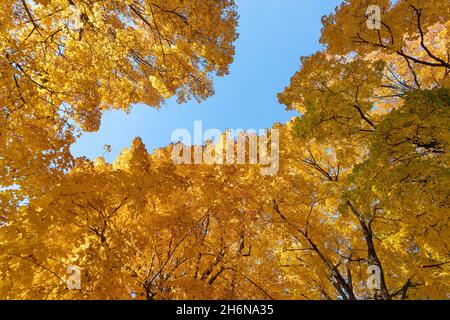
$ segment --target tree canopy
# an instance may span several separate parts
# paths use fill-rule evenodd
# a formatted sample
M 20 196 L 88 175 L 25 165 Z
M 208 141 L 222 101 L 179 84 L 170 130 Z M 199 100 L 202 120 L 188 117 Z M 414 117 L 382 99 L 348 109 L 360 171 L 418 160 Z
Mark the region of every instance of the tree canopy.
M 0 26 L 1 61 L 0 129 L 0 299 L 39 299 L 448 299 L 450 284 L 449 218 L 450 194 L 449 146 L 450 142 L 450 7 L 447 1 L 403 0 L 347 0 L 323 21 L 322 39 L 324 49 L 301 60 L 301 67 L 278 99 L 288 109 L 298 111 L 299 116 L 287 123 L 273 125 L 280 133 L 280 167 L 277 175 L 263 176 L 258 164 L 175 164 L 171 159 L 173 144 L 149 154 L 139 137 L 112 163 L 82 158 L 73 159 L 68 148 L 75 141 L 78 130 L 98 130 L 102 112 L 111 108 L 128 110 L 133 103 L 142 102 L 154 107 L 175 94 L 181 103 L 190 98 L 205 99 L 213 93 L 211 74 L 225 75 L 233 58 L 237 10 L 232 0 L 113 1 L 11 0 L 1 2 Z M 67 266 L 80 266 L 82 288 L 70 291 L 66 284 Z M 382 10 L 381 29 L 367 29 L 367 7 L 377 4 Z M 373 265 L 381 272 L 379 288 L 370 288 L 366 283 Z

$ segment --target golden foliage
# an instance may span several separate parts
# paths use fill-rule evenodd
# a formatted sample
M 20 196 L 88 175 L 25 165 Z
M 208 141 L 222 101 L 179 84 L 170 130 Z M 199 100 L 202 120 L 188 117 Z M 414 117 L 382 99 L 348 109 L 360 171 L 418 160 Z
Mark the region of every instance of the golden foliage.
M 72 161 L 68 148 L 74 140 L 72 124 L 96 131 L 103 109 L 128 108 L 131 103 L 143 102 L 156 107 L 169 96 L 206 98 L 212 93 L 207 73 L 225 74 L 232 59 L 236 15 L 232 1 L 102 1 L 104 6 L 87 6 L 81 1 L 72 1 L 81 11 L 81 28 L 74 28 L 70 21 L 69 1 L 21 1 L 3 1 L 1 18 L 2 68 L 0 171 L 2 184 L 0 227 L 0 297 L 26 299 L 402 299 L 448 299 L 450 286 L 449 253 L 450 172 L 449 167 L 450 122 L 449 1 L 344 1 L 334 14 L 324 18 L 323 41 L 327 48 L 302 60 L 302 66 L 278 100 L 301 115 L 285 125 L 275 125 L 280 132 L 280 170 L 275 177 L 262 176 L 257 165 L 175 165 L 171 160 L 172 145 L 149 154 L 139 138 L 110 165 L 101 158 L 94 162 L 81 158 Z M 365 30 L 367 6 L 375 4 L 383 8 L 382 30 Z M 82 289 L 68 290 L 65 280 L 67 265 L 80 266 Z M 382 271 L 379 290 L 367 288 L 368 266 L 376 266 Z

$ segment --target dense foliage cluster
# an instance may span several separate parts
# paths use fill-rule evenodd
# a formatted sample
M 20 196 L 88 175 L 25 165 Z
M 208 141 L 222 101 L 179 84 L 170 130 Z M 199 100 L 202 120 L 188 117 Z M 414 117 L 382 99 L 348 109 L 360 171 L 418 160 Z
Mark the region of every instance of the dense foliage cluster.
M 191 98 L 204 99 L 212 94 L 211 74 L 225 75 L 233 58 L 237 14 L 233 0 L 99 0 L 5 0 L 0 5 L 0 298 L 74 299 L 448 299 L 450 290 L 450 193 L 449 147 L 450 139 L 450 7 L 447 0 L 347 0 L 331 15 L 323 18 L 322 51 L 301 59 L 302 65 L 278 100 L 289 109 L 298 111 L 300 116 L 286 124 L 275 124 L 280 133 L 280 170 L 276 176 L 261 176 L 258 165 L 175 165 L 171 160 L 172 145 L 149 154 L 139 137 L 111 165 L 103 160 L 73 159 L 68 150 L 80 130 L 98 130 L 102 112 L 111 108 L 127 110 L 133 102 L 143 102 L 154 107 L 175 94 L 181 102 Z M 65 275 L 70 264 L 81 267 L 81 290 L 68 290 Z M 382 29 L 367 29 L 367 6 L 378 5 L 382 10 Z M 376 266 L 381 272 L 379 289 L 367 288 L 368 266 Z

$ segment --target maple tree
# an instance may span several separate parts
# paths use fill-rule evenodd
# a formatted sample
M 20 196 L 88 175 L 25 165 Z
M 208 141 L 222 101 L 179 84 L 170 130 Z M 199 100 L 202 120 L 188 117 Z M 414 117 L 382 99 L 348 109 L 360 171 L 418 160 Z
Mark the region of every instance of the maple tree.
M 182 101 L 190 96 L 203 99 L 212 94 L 208 72 L 225 74 L 232 58 L 237 14 L 232 1 L 102 1 L 105 6 L 91 7 L 81 1 L 72 1 L 81 8 L 81 28 L 74 29 L 68 21 L 64 26 L 55 25 L 56 17 L 68 17 L 70 1 L 35 1 L 32 7 L 29 1 L 4 1 L 1 22 L 16 32 L 1 34 L 7 53 L 3 61 L 2 95 L 2 113 L 1 185 L 9 187 L 1 192 L 0 249 L 0 298 L 72 299 L 448 299 L 450 280 L 449 236 L 450 182 L 449 160 L 450 80 L 450 7 L 446 1 L 398 0 L 346 0 L 332 15 L 323 18 L 322 51 L 301 59 L 302 65 L 278 99 L 289 109 L 298 111 L 300 116 L 285 124 L 274 125 L 280 132 L 280 168 L 276 176 L 261 175 L 259 164 L 175 164 L 171 159 L 174 144 L 149 154 L 139 137 L 111 165 L 103 160 L 71 159 L 68 148 L 76 138 L 68 124 L 96 131 L 102 110 L 128 107 L 139 100 L 155 107 L 174 93 Z M 81 290 L 68 290 L 65 277 L 69 265 L 81 267 Z M 381 30 L 366 28 L 368 5 L 382 7 Z M 371 266 L 381 272 L 379 288 L 368 288 Z M 50 111 L 49 99 L 66 108 L 67 114 Z M 123 13 L 123 20 L 117 18 L 116 11 Z M 46 174 L 34 174 L 38 167 Z M 16 15 L 16 24 L 7 16 Z
M 289 108 L 298 110 L 302 115 L 297 121 L 294 129 L 301 145 L 312 145 L 299 153 L 304 164 L 329 185 L 322 197 L 327 205 L 321 212 L 326 212 L 333 226 L 332 232 L 312 236 L 306 230 L 311 229 L 309 220 L 302 221 L 300 233 L 323 263 L 335 293 L 341 298 L 352 299 L 367 295 L 367 291 L 357 287 L 362 281 L 355 279 L 355 267 L 359 278 L 369 265 L 375 265 L 381 269 L 381 287 L 375 294 L 375 298 L 447 298 L 448 286 L 448 215 L 449 204 L 448 183 L 449 71 L 449 5 L 444 1 L 400 1 L 393 3 L 386 1 L 370 2 L 384 9 L 381 30 L 372 30 L 362 27 L 367 20 L 366 10 L 370 4 L 366 1 L 345 1 L 336 13 L 324 18 L 322 40 L 327 50 L 302 59 L 302 68 L 293 78 L 290 85 L 278 98 Z M 332 245 L 325 241 L 333 232 L 337 234 L 328 239 Z M 326 296 L 332 296 L 322 284 Z M 283 219 L 290 223 L 288 217 L 284 214 Z
M 242 271 L 247 257 L 254 252 L 248 239 L 261 237 L 257 232 L 265 225 L 258 216 L 262 215 L 256 194 L 248 190 L 249 184 L 236 178 L 255 175 L 255 169 L 217 166 L 214 170 L 207 165 L 181 169 L 170 161 L 170 150 L 161 150 L 152 156 L 148 155 L 140 139 L 136 139 L 131 149 L 123 152 L 113 164 L 106 164 L 101 158 L 94 162 L 80 159 L 75 167 L 52 192 L 32 202 L 22 214 L 8 220 L 9 226 L 1 239 L 7 244 L 2 247 L 2 252 L 6 258 L 2 260 L 2 270 L 9 270 L 2 274 L 2 291 L 12 295 L 6 297 L 63 298 L 129 298 L 134 294 L 137 298 L 154 299 L 181 298 L 222 298 L 244 296 L 251 297 L 252 292 L 262 290 L 250 276 Z M 81 275 L 84 284 L 82 290 L 68 290 L 61 278 L 69 264 L 78 265 L 83 271 Z M 28 274 L 21 279 L 20 294 L 16 289 L 16 274 Z M 235 287 L 243 281 L 255 288 L 247 290 Z M 243 211 L 254 221 L 243 223 Z M 241 190 L 241 202 L 236 201 L 236 190 Z M 244 200 L 252 204 L 244 208 L 242 204 Z M 241 294 L 233 293 L 239 290 Z
M 168 97 L 177 96 L 179 103 L 191 98 L 202 100 L 213 94 L 211 75 L 226 75 L 233 58 L 237 14 L 232 0 L 194 0 L 118 1 L 114 0 L 96 1 L 74 0 L 7 0 L 0 3 L 0 68 L 1 72 L 0 93 L 0 173 L 2 177 L 1 185 L 9 189 L 12 197 L 19 201 L 36 193 L 42 193 L 42 187 L 49 181 L 54 184 L 64 171 L 72 167 L 73 161 L 69 148 L 74 142 L 80 131 L 95 131 L 99 129 L 102 112 L 109 109 L 129 110 L 133 103 L 141 103 L 158 108 Z

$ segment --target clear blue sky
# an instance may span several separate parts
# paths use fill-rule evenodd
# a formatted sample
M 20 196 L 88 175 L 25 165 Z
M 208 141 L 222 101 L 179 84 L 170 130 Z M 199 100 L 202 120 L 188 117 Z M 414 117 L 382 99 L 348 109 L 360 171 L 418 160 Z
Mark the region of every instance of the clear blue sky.
M 199 120 L 203 121 L 204 130 L 211 128 L 223 129 L 257 129 L 270 128 L 276 122 L 286 122 L 297 114 L 287 111 L 277 102 L 277 93 L 281 92 L 289 82 L 291 77 L 300 67 L 299 57 L 309 55 L 321 49 L 319 42 L 322 16 L 331 13 L 342 0 L 237 0 L 239 15 L 239 39 L 236 43 L 236 56 L 228 76 L 215 79 L 215 95 L 203 103 L 190 102 L 179 106 L 173 99 L 169 101 L 159 110 L 141 105 L 134 106 L 132 112 L 128 114 L 118 111 L 111 111 L 104 114 L 100 131 L 93 133 L 85 133 L 71 149 L 74 156 L 85 156 L 91 159 L 104 155 L 104 145 L 108 144 L 112 146 L 112 152 L 104 157 L 109 161 L 114 160 L 123 148 L 128 148 L 135 137 L 141 137 L 150 153 L 154 149 L 170 144 L 172 131 L 179 128 L 186 128 L 193 133 L 194 121 Z

